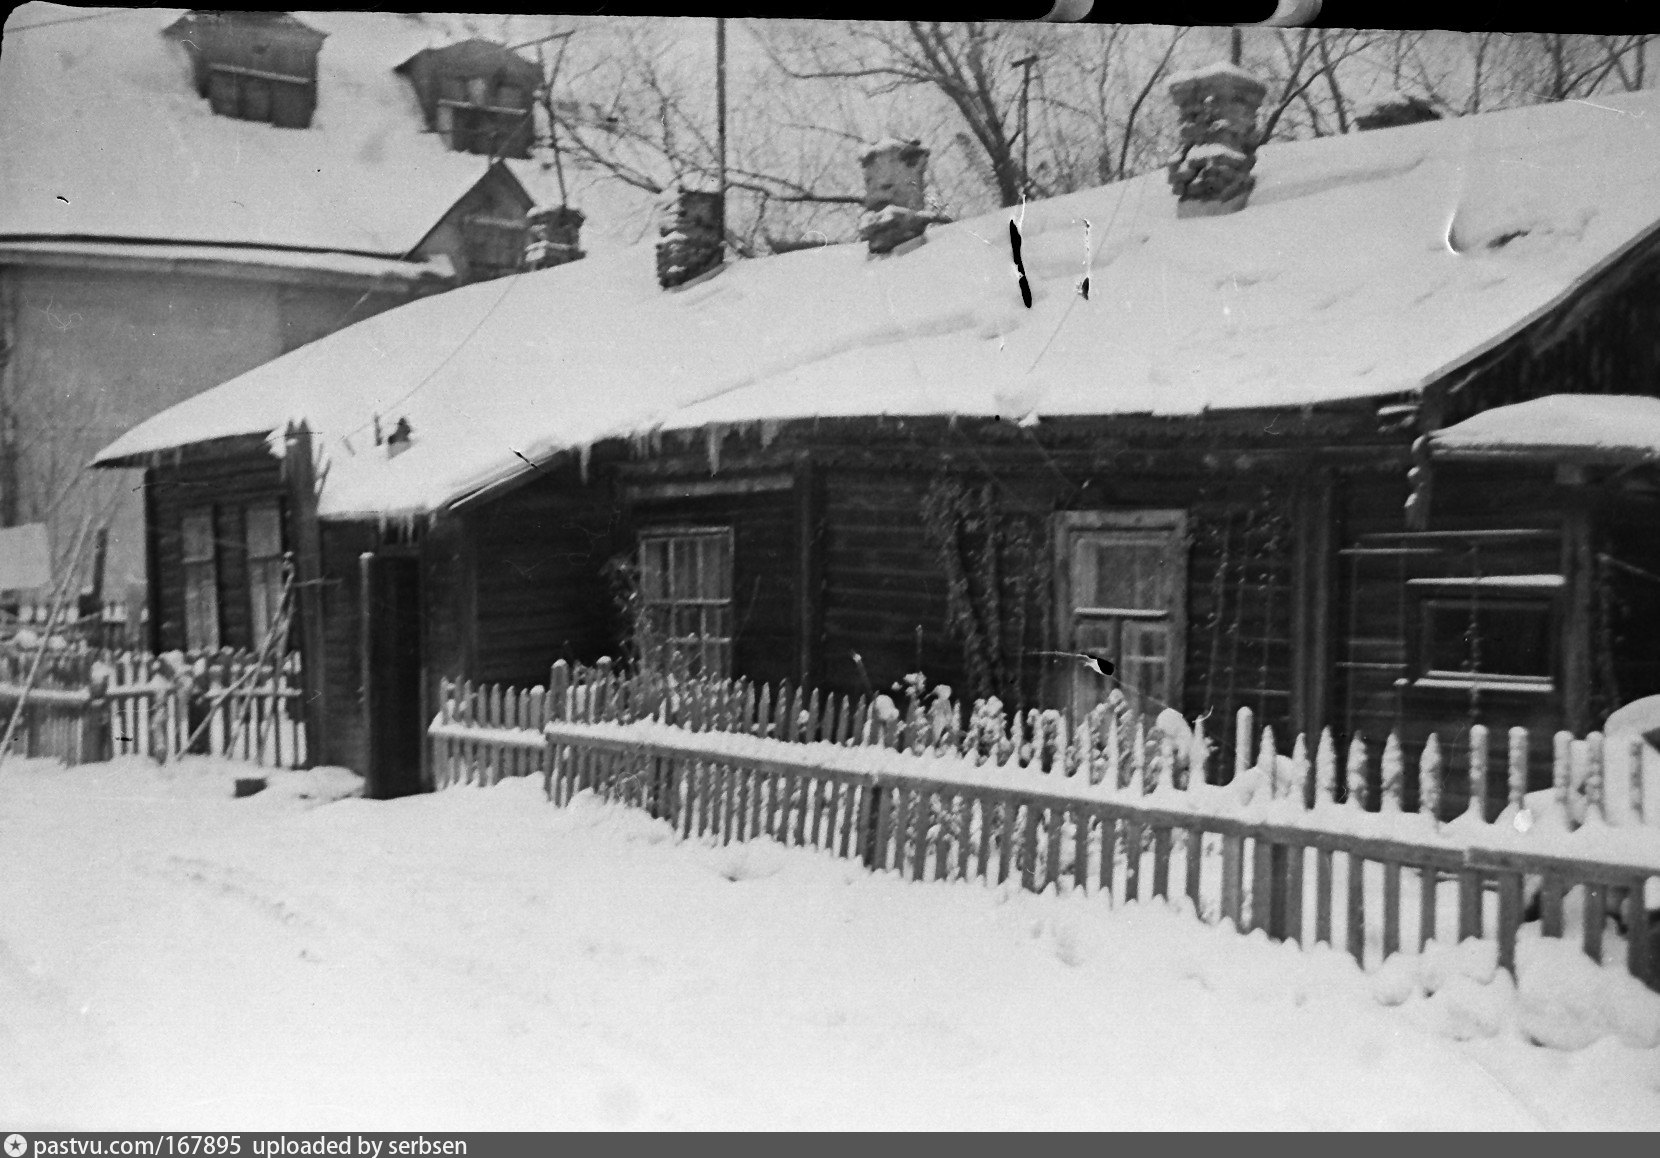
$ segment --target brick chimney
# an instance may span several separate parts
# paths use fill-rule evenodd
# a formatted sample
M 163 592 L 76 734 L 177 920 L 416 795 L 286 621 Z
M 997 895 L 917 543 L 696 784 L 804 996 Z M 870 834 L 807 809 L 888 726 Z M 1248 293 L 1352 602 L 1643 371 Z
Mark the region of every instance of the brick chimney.
M 530 239 L 526 245 L 524 267 L 528 271 L 550 268 L 581 259 L 585 255 L 579 246 L 579 233 L 586 216 L 571 206 L 562 205 L 555 207 L 537 207 L 527 215 Z
M 687 189 L 673 189 L 658 202 L 660 236 L 656 249 L 657 274 L 660 285 L 666 289 L 681 285 L 718 266 L 723 259 L 724 251 L 722 199 L 718 192 Z
M 928 224 L 946 220 L 927 211 L 925 199 L 926 168 L 929 152 L 919 141 L 888 139 L 869 147 L 860 157 L 865 183 L 864 210 L 859 221 L 859 236 L 867 242 L 871 255 L 887 254 L 905 243 L 922 236 Z
M 1180 149 L 1168 168 L 1168 179 L 1178 198 L 1177 217 L 1205 216 L 1232 213 L 1244 207 L 1256 182 L 1250 171 L 1254 167 L 1257 144 L 1256 113 L 1267 88 L 1237 65 L 1219 63 L 1171 77 L 1167 86 L 1180 118 Z

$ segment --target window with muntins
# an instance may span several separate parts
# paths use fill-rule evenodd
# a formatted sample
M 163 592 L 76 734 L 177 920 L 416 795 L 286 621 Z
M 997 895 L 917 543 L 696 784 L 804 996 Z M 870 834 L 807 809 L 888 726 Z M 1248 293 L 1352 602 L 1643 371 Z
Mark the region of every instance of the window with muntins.
M 283 606 L 284 557 L 282 539 L 281 510 L 276 502 L 248 506 L 245 512 L 245 543 L 249 591 L 251 644 L 257 650 L 265 643 L 269 633 L 279 630 Z M 273 639 L 272 648 L 281 646 L 281 639 Z
M 731 672 L 733 623 L 732 534 L 729 528 L 659 529 L 642 534 L 640 548 L 641 652 L 648 666 L 686 675 L 726 678 Z
M 185 611 L 185 645 L 187 650 L 211 650 L 220 647 L 217 558 L 212 507 L 186 513 L 181 520 L 182 555 Z
M 1456 685 L 1548 692 L 1555 687 L 1557 625 L 1555 592 L 1562 582 L 1557 575 L 1495 576 L 1470 580 L 1414 580 L 1408 583 L 1415 595 L 1417 624 L 1415 681 L 1419 686 Z
M 498 217 L 476 212 L 462 219 L 461 229 L 468 265 L 469 281 L 485 280 L 516 273 L 521 269 L 529 229 L 524 220 Z
M 325 35 L 284 13 L 192 11 L 168 28 L 168 33 L 180 41 L 191 58 L 196 88 L 200 95 L 208 98 L 214 114 L 289 128 L 308 128 L 317 104 L 318 57 Z
M 1154 711 L 1180 700 L 1186 578 L 1185 515 L 1179 511 L 1115 511 L 1063 513 L 1057 537 L 1059 577 L 1063 597 L 1058 601 L 1060 646 L 1063 650 L 1112 661 L 1115 678 L 1104 678 L 1081 661 L 1071 664 L 1069 699 L 1079 714 L 1103 701 L 1114 685 L 1119 686 L 1137 707 Z

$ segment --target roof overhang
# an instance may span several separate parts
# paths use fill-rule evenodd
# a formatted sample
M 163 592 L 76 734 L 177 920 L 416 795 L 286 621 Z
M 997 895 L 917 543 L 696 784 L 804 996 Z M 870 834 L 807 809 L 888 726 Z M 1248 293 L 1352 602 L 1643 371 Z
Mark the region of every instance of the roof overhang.
M 1660 396 L 1555 394 L 1491 409 L 1428 436 L 1429 458 L 1437 462 L 1531 463 L 1621 467 L 1660 463 Z
M 437 257 L 421 260 L 321 251 L 269 247 L 132 241 L 117 239 L 33 237 L 0 238 L 0 264 L 75 270 L 200 276 L 358 291 L 379 289 L 400 294 L 440 288 L 453 282 L 454 271 L 447 258 Z

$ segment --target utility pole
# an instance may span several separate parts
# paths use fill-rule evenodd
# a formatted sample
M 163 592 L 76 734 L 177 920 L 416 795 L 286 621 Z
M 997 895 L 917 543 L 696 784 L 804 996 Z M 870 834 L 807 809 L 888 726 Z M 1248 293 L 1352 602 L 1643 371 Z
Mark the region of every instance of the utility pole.
M 1230 46 L 1230 61 L 1235 66 L 1242 66 L 1242 55 L 1243 47 L 1242 30 L 1237 26 L 1231 29 Z
M 1020 110 L 1021 169 L 1021 191 L 1023 196 L 1029 192 L 1029 92 L 1032 68 L 1038 60 L 1038 55 L 1034 53 L 1012 62 L 1011 67 L 1023 68 Z
M 15 301 L 4 273 L 0 271 L 0 528 L 20 523 L 21 508 L 19 490 L 21 473 L 18 468 L 18 439 L 17 435 L 15 354 L 17 341 Z
M 718 188 L 720 211 L 720 235 L 724 241 L 726 230 L 727 153 L 726 38 L 726 19 L 717 16 L 715 49 L 716 53 L 717 152 Z

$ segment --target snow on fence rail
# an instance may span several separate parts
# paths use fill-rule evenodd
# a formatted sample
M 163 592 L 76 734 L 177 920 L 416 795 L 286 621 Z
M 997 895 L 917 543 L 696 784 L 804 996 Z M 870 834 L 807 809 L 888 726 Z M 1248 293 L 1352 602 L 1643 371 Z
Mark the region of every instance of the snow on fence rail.
M 1519 927 L 1536 914 L 1545 937 L 1576 936 L 1593 960 L 1618 953 L 1631 973 L 1659 989 L 1660 830 L 1646 825 L 1639 749 L 1606 750 L 1601 737 L 1553 737 L 1554 783 L 1550 792 L 1526 794 L 1528 734 L 1512 730 L 1504 769 L 1485 767 L 1486 735 L 1469 736 L 1475 766 L 1454 772 L 1433 737 L 1419 759 L 1421 812 L 1402 810 L 1404 754 L 1392 736 L 1374 769 L 1363 744 L 1352 742 L 1341 762 L 1329 731 L 1318 739 L 1312 758 L 1303 736 L 1282 757 L 1271 729 L 1255 730 L 1248 708 L 1236 720 L 1238 753 L 1228 784 L 1206 783 L 1210 748 L 1203 731 L 1169 712 L 1149 722 L 1117 695 L 1077 722 L 1053 711 L 1005 715 L 993 701 L 966 713 L 945 694 L 914 691 L 903 711 L 887 696 L 854 699 L 732 681 L 663 681 L 559 664 L 546 688 L 520 689 L 446 682 L 430 733 L 436 787 L 539 774 L 555 804 L 587 789 L 647 809 L 687 838 L 771 839 L 823 849 L 919 880 L 977 880 L 1107 893 L 1116 900 L 1186 897 L 1200 917 L 1284 939 L 1341 946 L 1364 967 L 1430 941 L 1493 940 L 1501 966 L 1513 971 Z M 1471 783 L 1470 806 L 1451 820 L 1439 819 L 1441 793 L 1455 774 Z M 1504 776 L 1506 805 L 1492 823 L 1483 812 L 1489 771 Z M 1628 777 L 1617 808 L 1609 805 L 1608 771 Z M 1383 786 L 1379 799 L 1368 801 L 1368 779 Z
M 124 755 L 143 755 L 164 761 L 185 753 L 222 755 L 275 767 L 304 767 L 306 762 L 304 727 L 298 710 L 302 697 L 300 658 L 297 652 L 276 660 L 241 651 L 165 655 L 75 647 L 46 651 L 36 664 L 35 649 L 0 646 L 0 731 L 21 701 L 22 711 L 12 748 L 17 755 L 51 757 L 73 765 Z

